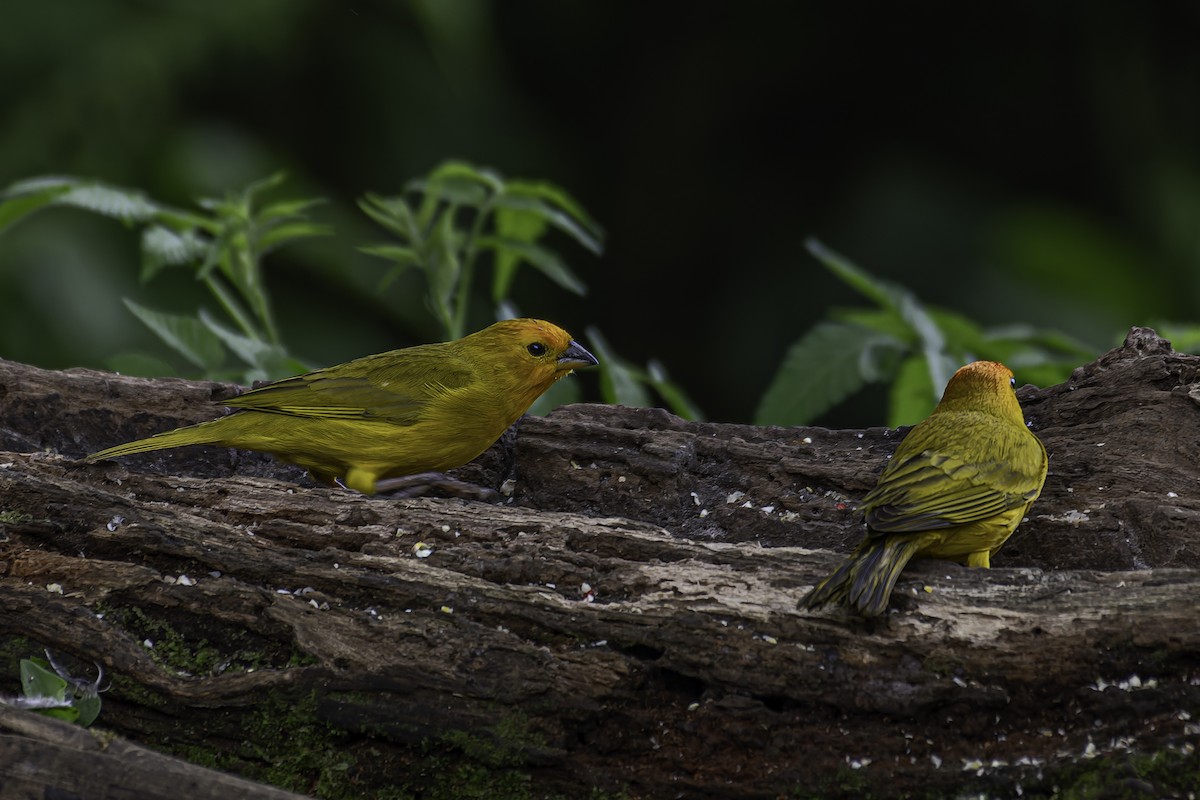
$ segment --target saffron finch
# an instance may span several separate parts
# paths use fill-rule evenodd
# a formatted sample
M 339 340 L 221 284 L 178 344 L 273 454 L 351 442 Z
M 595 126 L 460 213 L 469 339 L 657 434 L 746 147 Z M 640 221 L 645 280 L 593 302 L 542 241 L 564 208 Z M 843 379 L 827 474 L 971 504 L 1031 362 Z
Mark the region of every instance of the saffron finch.
M 951 378 L 935 411 L 909 432 L 860 506 L 865 514 L 867 535 L 845 562 L 800 601 L 801 607 L 812 609 L 831 603 L 841 603 L 869 617 L 881 614 L 886 607 L 897 578 L 912 557 L 946 558 L 973 567 L 990 567 L 990 559 L 1008 539 L 1041 491 L 1049 464 L 1044 445 L 1026 426 L 1014 391 L 1015 381 L 1009 368 L 996 362 L 978 361 L 960 368 Z
M 314 479 L 373 495 L 380 481 L 461 466 L 484 452 L 555 382 L 577 368 L 596 365 L 598 360 L 557 325 L 534 319 L 506 320 L 454 341 L 416 346 L 368 356 L 266 385 L 222 402 L 237 413 L 102 450 L 86 457 L 86 462 L 185 445 L 206 444 L 267 452 L 309 470 Z

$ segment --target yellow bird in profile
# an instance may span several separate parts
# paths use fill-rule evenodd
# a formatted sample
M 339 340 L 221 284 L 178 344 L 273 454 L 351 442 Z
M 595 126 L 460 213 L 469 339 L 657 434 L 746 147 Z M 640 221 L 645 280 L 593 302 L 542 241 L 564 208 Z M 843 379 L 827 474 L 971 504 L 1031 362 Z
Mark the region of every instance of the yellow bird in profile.
M 314 479 L 329 484 L 338 483 L 368 495 L 378 490 L 380 481 L 461 466 L 483 453 L 555 382 L 577 368 L 597 365 L 597 359 L 556 324 L 534 319 L 506 320 L 454 341 L 410 347 L 357 359 L 266 385 L 222 402 L 237 413 L 102 450 L 84 458 L 87 462 L 184 445 L 205 444 L 266 452 L 308 470 Z
M 884 469 L 875 488 L 861 501 L 868 533 L 848 559 L 800 601 L 800 607 L 812 609 L 831 603 L 842 603 L 866 616 L 880 615 L 886 607 L 897 578 L 910 559 L 920 556 L 947 559 L 975 567 L 989 567 L 991 558 L 1009 538 L 1041 491 L 1048 469 L 1048 456 L 1040 440 L 1027 428 L 1015 392 L 1013 373 L 1000 362 L 978 361 L 960 368 L 951 378 L 935 411 L 908 433 Z

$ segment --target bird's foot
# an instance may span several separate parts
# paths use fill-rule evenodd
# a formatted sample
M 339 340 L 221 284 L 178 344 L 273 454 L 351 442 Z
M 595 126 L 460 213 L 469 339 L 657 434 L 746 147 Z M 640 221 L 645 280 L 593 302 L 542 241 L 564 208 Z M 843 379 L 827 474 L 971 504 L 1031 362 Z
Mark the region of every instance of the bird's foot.
M 493 489 L 453 478 L 441 472 L 426 472 L 402 477 L 382 479 L 376 482 L 375 489 L 377 494 L 386 494 L 393 498 L 404 499 L 422 496 L 431 493 L 440 495 L 494 503 L 503 500 L 502 495 Z

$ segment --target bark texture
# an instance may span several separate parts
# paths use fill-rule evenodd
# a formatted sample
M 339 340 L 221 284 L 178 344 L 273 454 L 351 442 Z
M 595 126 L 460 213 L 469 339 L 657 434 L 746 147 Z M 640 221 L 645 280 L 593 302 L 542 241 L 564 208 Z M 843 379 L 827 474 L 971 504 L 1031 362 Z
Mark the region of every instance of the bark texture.
M 90 371 L 50 372 L 0 360 L 0 691 L 18 694 L 16 660 L 48 648 L 87 677 L 101 663 L 112 682 L 96 727 L 128 741 L 295 791 L 327 797 L 848 797 L 985 793 L 1033 796 L 1117 786 L 1132 796 L 1181 796 L 1200 779 L 1195 746 L 1200 733 L 1200 459 L 1200 359 L 1174 352 L 1150 330 L 1133 329 L 1124 346 L 1077 370 L 1066 385 L 1019 391 L 1028 420 L 1051 454 L 1043 496 L 988 572 L 933 561 L 914 565 L 900 578 L 889 614 L 877 620 L 796 610 L 796 602 L 862 535 L 856 505 L 905 431 L 840 431 L 684 422 L 660 410 L 571 406 L 531 419 L 459 475 L 497 487 L 514 478 L 512 497 L 502 506 L 447 499 L 390 500 L 321 487 L 263 455 L 190 447 L 84 467 L 75 458 L 117 442 L 212 417 L 235 386 L 196 382 L 134 379 Z M 0 763 L 37 764 L 62 743 L 29 737 L 6 710 L 0 718 Z M 78 780 L 76 772 L 41 770 L 46 782 Z M 76 784 L 78 797 L 118 797 Z M 98 764 L 103 752 L 75 747 Z

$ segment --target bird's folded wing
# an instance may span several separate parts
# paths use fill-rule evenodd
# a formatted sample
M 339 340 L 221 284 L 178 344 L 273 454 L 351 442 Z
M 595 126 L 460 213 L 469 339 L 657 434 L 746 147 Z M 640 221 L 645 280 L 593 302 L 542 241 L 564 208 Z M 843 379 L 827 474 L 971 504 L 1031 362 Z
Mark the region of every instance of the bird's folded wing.
M 864 499 L 862 505 L 868 526 L 874 531 L 894 533 L 932 530 L 984 520 L 1029 502 L 1037 495 L 1040 484 L 1036 476 L 1015 468 L 1010 464 L 997 462 L 967 463 L 955 457 L 925 450 L 888 468 L 877 486 Z
M 304 417 L 331 419 L 373 419 L 400 425 L 411 425 L 418 421 L 427 404 L 435 397 L 466 386 L 474 379 L 474 370 L 442 360 L 410 359 L 406 362 L 387 361 L 383 354 L 272 383 L 223 402 L 228 407 Z

